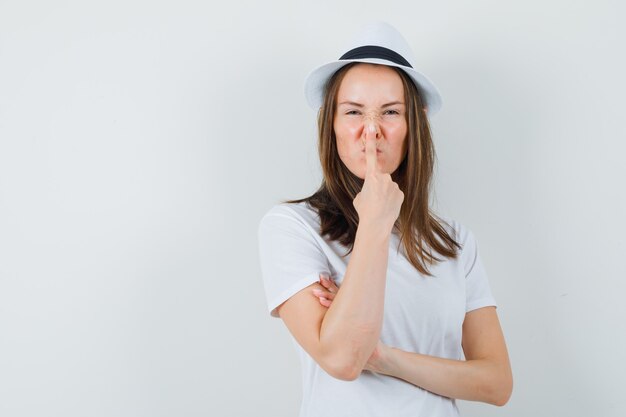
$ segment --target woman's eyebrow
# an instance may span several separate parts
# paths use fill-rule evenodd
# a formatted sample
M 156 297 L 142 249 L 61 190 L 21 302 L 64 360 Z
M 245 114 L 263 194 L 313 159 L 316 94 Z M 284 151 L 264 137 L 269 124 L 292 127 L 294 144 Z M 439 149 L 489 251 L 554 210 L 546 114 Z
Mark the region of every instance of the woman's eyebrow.
M 345 101 L 338 104 L 341 105 L 350 105 L 358 107 L 363 107 L 363 105 L 362 104 L 350 101 Z
M 349 101 L 345 101 L 338 104 L 341 105 L 350 105 L 358 107 L 363 107 L 363 104 L 362 104 L 355 102 Z M 404 105 L 404 103 L 400 101 L 395 101 L 393 102 L 392 102 L 384 104 L 381 106 L 382 108 L 394 105 L 399 105 L 397 104 Z
M 394 105 L 404 105 L 404 103 L 400 101 L 393 101 L 395 102 L 391 102 L 383 105 L 382 107 L 386 107 Z

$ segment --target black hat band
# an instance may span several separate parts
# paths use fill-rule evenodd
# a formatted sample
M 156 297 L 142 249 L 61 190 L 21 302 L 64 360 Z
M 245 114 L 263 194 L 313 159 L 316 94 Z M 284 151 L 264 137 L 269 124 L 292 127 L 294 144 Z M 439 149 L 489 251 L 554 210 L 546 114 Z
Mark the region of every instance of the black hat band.
M 385 47 L 370 45 L 355 48 L 347 52 L 340 57 L 339 60 L 359 59 L 368 58 L 375 58 L 384 59 L 406 67 L 413 68 L 407 60 L 403 56 L 392 50 Z

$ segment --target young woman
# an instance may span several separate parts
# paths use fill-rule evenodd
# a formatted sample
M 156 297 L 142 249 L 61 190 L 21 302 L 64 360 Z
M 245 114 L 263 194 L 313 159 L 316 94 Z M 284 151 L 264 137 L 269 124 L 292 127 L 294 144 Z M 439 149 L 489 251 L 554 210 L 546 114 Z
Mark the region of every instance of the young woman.
M 432 117 L 442 102 L 434 85 L 413 67 L 412 53 L 403 37 L 391 26 L 381 22 L 367 26 L 340 59 L 315 69 L 307 79 L 306 92 L 309 103 L 318 108 L 319 154 L 324 178 L 319 189 L 308 198 L 283 202 L 269 209 L 259 224 L 259 255 L 270 315 L 281 318 L 293 337 L 302 364 L 303 392 L 300 416 L 459 416 L 455 399 L 479 401 L 501 406 L 507 403 L 512 391 L 512 375 L 504 337 L 498 320 L 495 303 L 472 231 L 458 222 L 433 213 L 429 208 L 429 191 L 435 155 L 426 112 Z

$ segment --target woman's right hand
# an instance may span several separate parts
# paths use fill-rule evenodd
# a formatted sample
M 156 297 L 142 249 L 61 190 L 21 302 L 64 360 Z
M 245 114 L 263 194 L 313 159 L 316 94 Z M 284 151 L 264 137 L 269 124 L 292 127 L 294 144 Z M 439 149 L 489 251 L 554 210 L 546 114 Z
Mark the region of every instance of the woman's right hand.
M 378 163 L 376 143 L 376 136 L 377 130 L 375 124 L 370 124 L 364 128 L 365 144 L 366 171 L 362 189 L 353 200 L 353 204 L 359 216 L 359 225 L 364 223 L 369 224 L 387 226 L 390 233 L 400 213 L 401 206 L 404 199 L 404 194 L 400 189 L 397 183 L 392 180 L 391 174 L 382 172 Z

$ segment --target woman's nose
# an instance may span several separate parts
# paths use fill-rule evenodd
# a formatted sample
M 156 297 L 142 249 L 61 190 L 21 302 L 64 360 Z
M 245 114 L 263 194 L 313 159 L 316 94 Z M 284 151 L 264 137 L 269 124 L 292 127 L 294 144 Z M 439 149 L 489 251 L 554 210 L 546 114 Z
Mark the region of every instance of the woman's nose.
M 382 133 L 381 126 L 376 122 L 369 121 L 365 121 L 361 127 L 361 134 L 364 138 L 367 131 L 369 129 L 373 128 L 376 133 L 375 132 L 375 137 L 376 139 L 380 139 L 382 137 Z

